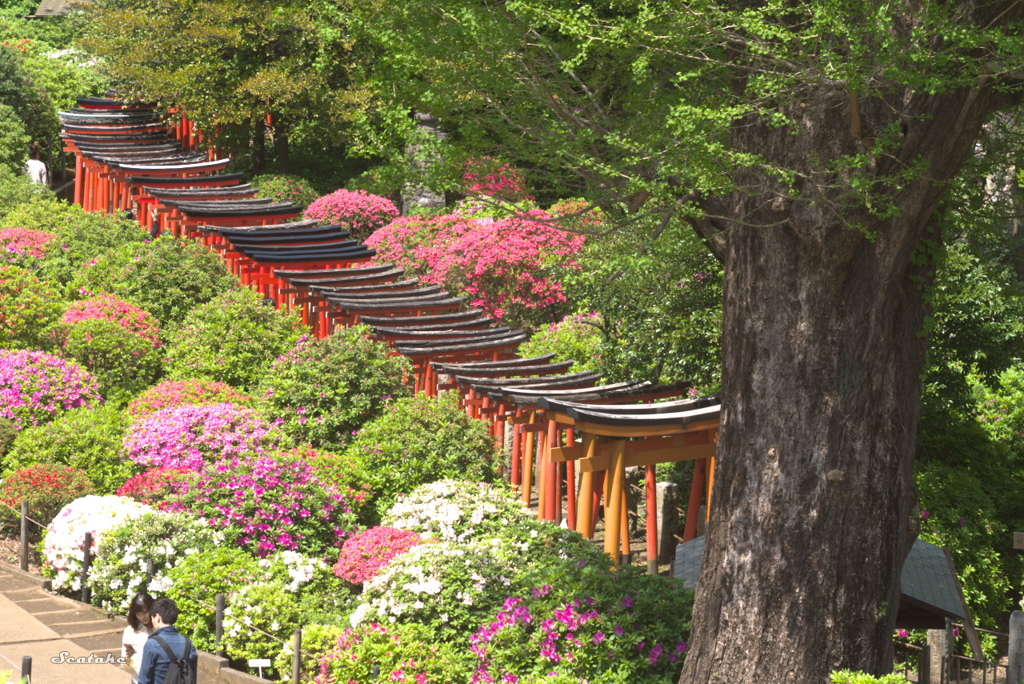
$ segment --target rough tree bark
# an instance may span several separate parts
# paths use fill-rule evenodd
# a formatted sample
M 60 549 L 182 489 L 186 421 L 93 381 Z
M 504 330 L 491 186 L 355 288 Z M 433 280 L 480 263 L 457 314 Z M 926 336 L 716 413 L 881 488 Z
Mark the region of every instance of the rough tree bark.
M 846 667 L 880 673 L 891 670 L 891 639 L 899 598 L 899 573 L 916 533 L 913 464 L 924 355 L 925 286 L 935 270 L 922 241 L 942 240 L 932 220 L 945 186 L 965 162 L 988 115 L 1008 102 L 984 77 L 973 87 L 930 96 L 897 89 L 884 99 L 859 101 L 842 87 L 809 87 L 790 107 L 800 130 L 771 128 L 753 118 L 736 123 L 733 144 L 800 173 L 799 192 L 815 202 L 788 199 L 785 186 L 765 173 L 738 172 L 736 194 L 704 201 L 709 217 L 695 226 L 725 263 L 722 421 L 711 516 L 688 653 L 680 684 L 825 682 L 830 671 Z M 866 212 L 848 177 L 825 170 L 829 161 L 874 149 L 870 131 L 882 131 L 893 123 L 903 131 L 895 152 L 880 154 L 865 172 L 880 182 L 874 188 L 900 209 L 898 216 L 883 221 Z M 923 160 L 925 171 L 898 185 L 880 181 Z M 993 16 L 1011 4 L 997 3 Z

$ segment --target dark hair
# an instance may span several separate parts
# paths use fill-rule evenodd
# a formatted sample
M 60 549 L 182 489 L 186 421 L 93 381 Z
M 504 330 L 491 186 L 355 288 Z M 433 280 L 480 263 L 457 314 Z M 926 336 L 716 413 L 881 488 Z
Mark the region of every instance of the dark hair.
M 180 612 L 176 604 L 173 600 L 166 598 L 159 598 L 154 601 L 150 609 L 151 614 L 160 616 L 165 625 L 174 625 Z
M 138 619 L 137 614 L 144 611 L 149 613 L 154 602 L 153 597 L 148 594 L 143 592 L 136 595 L 133 599 L 129 607 L 128 616 L 127 620 L 132 629 L 138 631 L 142 625 L 141 621 Z
M 38 159 L 41 153 L 41 146 L 39 142 L 32 142 L 29 147 L 31 155 L 33 159 Z

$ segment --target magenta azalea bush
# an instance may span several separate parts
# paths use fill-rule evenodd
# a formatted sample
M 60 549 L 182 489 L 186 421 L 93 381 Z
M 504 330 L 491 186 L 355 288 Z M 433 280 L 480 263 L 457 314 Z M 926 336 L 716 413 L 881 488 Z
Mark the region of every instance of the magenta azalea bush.
M 355 531 L 355 517 L 342 494 L 327 486 L 314 475 L 312 467 L 306 461 L 275 456 L 240 457 L 234 456 L 206 466 L 195 483 L 187 483 L 183 493 L 170 499 L 163 507 L 173 512 L 186 511 L 198 514 L 241 546 L 250 549 L 262 557 L 277 551 L 299 551 L 308 555 L 318 555 L 338 546 Z
M 352 191 L 340 189 L 313 201 L 305 211 L 304 218 L 343 225 L 357 237 L 365 237 L 399 216 L 399 210 L 389 199 L 360 190 Z
M 144 418 L 160 410 L 188 405 L 200 406 L 224 403 L 228 403 L 243 407 L 255 404 L 255 399 L 222 382 L 200 379 L 191 379 L 178 381 L 164 381 L 143 392 L 126 407 L 126 414 L 136 420 Z
M 467 160 L 463 174 L 463 179 L 470 194 L 484 195 L 512 202 L 535 199 L 526 192 L 525 175 L 522 171 L 513 167 L 508 163 L 503 163 L 488 156 Z
M 427 274 L 429 270 L 422 251 L 436 243 L 445 242 L 456 236 L 464 234 L 472 229 L 474 225 L 473 219 L 459 214 L 446 214 L 433 217 L 401 217 L 376 231 L 365 241 L 366 245 L 377 250 L 374 263 L 392 263 L 409 271 L 422 275 Z
M 45 231 L 14 227 L 0 229 L 0 253 L 4 253 L 8 257 L 16 260 L 21 257 L 29 257 L 33 259 L 41 259 L 46 253 L 46 247 L 56 237 L 52 234 Z
M 157 320 L 142 308 L 108 293 L 104 293 L 96 297 L 72 303 L 62 317 L 62 322 L 71 325 L 88 320 L 101 319 L 116 323 L 127 330 L 151 342 L 154 348 L 159 346 L 159 325 Z
M 207 463 L 226 457 L 247 454 L 259 454 L 283 447 L 284 439 L 257 411 L 226 403 L 204 406 L 187 405 L 158 411 L 132 425 L 125 438 L 124 447 L 128 458 L 143 465 L 161 467 L 176 467 L 200 471 Z
M 91 408 L 103 403 L 96 382 L 86 371 L 76 364 L 41 351 L 27 350 L 22 351 L 0 350 L 0 418 L 10 419 L 19 429 L 48 422 L 66 410 L 84 407 Z
M 378 526 L 357 534 L 345 541 L 337 563 L 332 567 L 335 575 L 354 584 L 360 584 L 379 575 L 386 566 L 394 559 L 422 541 L 420 535 L 416 532 L 389 527 Z

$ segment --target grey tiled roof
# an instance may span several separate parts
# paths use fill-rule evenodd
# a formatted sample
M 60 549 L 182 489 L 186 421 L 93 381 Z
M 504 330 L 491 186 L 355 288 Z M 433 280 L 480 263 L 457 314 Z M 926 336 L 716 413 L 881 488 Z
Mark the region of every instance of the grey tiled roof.
M 942 548 L 917 538 L 906 560 L 901 575 L 901 593 L 911 599 L 964 619 L 968 617 L 961 601 L 955 578 Z M 695 589 L 700 571 L 705 544 L 703 536 L 677 546 L 674 564 L 674 576 L 682 580 L 688 589 Z
M 53 16 L 61 16 L 67 14 L 75 8 L 74 5 L 85 4 L 90 4 L 93 0 L 42 0 L 34 14 L 29 16 L 33 18 L 41 18 Z

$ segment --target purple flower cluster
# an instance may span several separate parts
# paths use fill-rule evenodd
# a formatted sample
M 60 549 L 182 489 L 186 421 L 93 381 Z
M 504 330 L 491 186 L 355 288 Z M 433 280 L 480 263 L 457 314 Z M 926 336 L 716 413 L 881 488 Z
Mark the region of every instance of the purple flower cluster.
M 296 550 L 308 553 L 319 553 L 330 547 L 339 547 L 352 532 L 354 517 L 342 494 L 327 487 L 315 477 L 311 465 L 301 460 L 266 457 L 247 458 L 238 456 L 223 459 L 206 467 L 195 484 L 186 484 L 184 492 L 165 506 L 171 512 L 188 511 L 199 513 L 216 529 L 222 529 L 240 545 L 251 549 L 262 557 L 279 550 Z
M 271 426 L 256 411 L 229 403 L 219 403 L 205 406 L 186 405 L 160 410 L 137 422 L 128 430 L 124 443 L 128 457 L 135 462 L 156 467 L 181 467 L 200 471 L 207 462 L 233 455 L 252 453 L 259 454 L 282 446 L 283 436 L 273 431 Z
M 0 350 L 0 417 L 10 419 L 20 428 L 49 421 L 63 411 L 83 407 L 93 407 L 102 403 L 95 380 L 80 366 L 41 351 L 27 350 L 18 351 Z
M 340 189 L 333 193 L 323 196 L 311 203 L 305 212 L 305 218 L 338 223 L 361 235 L 366 235 L 388 223 L 399 216 L 399 211 L 393 202 L 384 197 L 368 193 L 363 190 L 351 191 Z

